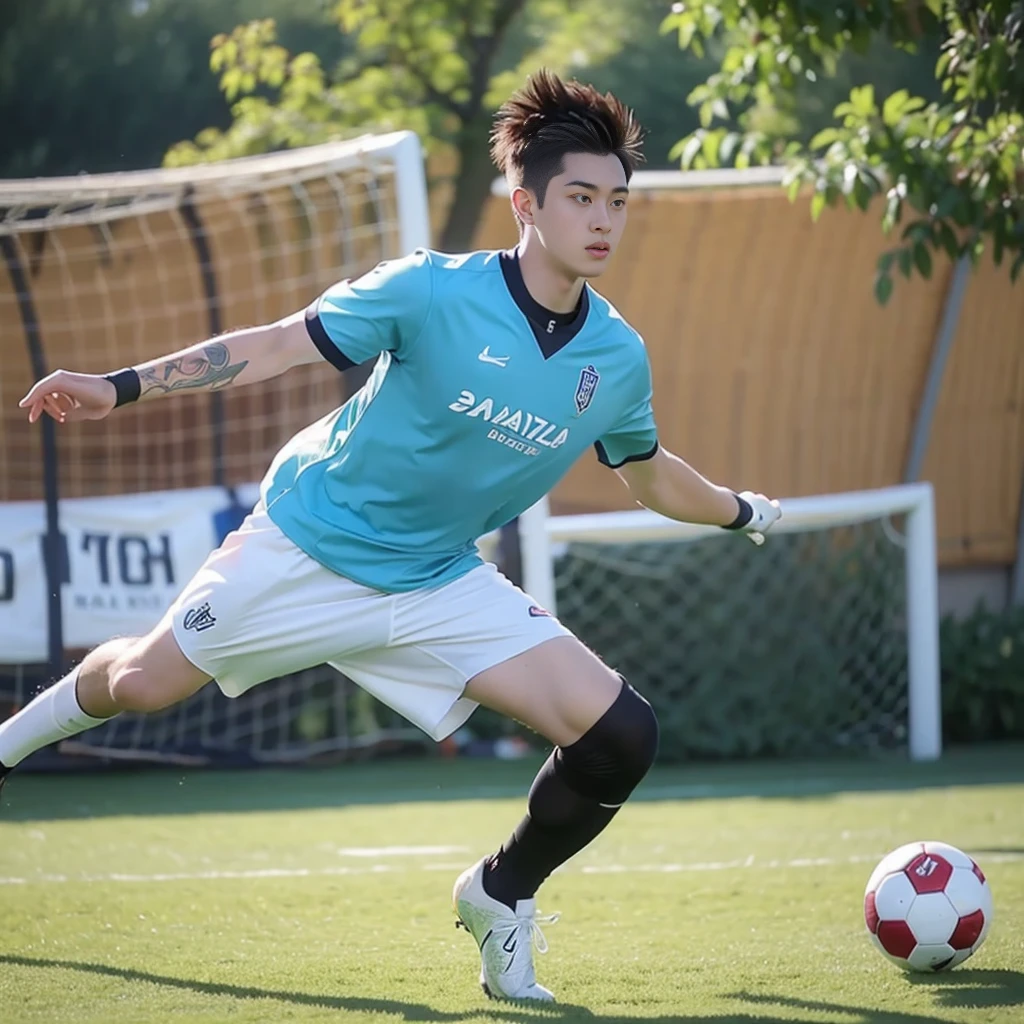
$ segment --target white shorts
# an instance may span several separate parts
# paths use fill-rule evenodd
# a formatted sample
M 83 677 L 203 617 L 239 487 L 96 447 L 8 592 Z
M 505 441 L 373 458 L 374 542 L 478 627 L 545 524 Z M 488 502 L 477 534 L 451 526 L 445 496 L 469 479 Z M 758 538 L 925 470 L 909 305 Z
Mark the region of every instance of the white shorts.
M 554 637 L 572 634 L 488 563 L 440 587 L 395 594 L 374 590 L 332 572 L 303 552 L 274 525 L 261 504 L 209 557 L 167 612 L 177 643 L 190 662 L 214 678 L 225 695 L 235 698 L 262 681 L 328 663 L 438 741 L 467 721 L 477 705 L 461 696 L 468 681 L 480 673 Z

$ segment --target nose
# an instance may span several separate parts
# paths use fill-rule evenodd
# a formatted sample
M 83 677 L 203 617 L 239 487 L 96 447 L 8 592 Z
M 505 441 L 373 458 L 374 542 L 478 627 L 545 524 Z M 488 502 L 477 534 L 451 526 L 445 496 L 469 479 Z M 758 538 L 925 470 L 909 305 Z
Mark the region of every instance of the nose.
M 611 223 L 608 211 L 603 204 L 594 204 L 591 225 L 592 230 L 607 234 L 611 229 Z

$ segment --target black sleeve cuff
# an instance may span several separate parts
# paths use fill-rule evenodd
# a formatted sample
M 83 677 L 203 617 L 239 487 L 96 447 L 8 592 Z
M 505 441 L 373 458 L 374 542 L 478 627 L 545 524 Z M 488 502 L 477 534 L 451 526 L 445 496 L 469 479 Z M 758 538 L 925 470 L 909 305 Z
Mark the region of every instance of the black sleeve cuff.
M 646 461 L 654 457 L 657 453 L 659 449 L 659 443 L 656 441 L 652 448 L 647 452 L 631 455 L 614 464 L 610 460 L 607 451 L 601 442 L 597 441 L 594 445 L 599 462 L 603 465 L 609 468 L 616 469 L 628 463 Z
M 319 300 L 315 300 L 305 311 L 305 323 L 310 338 L 322 356 L 337 369 L 342 372 L 350 369 L 358 365 L 342 353 L 330 338 L 319 316 L 318 309 Z

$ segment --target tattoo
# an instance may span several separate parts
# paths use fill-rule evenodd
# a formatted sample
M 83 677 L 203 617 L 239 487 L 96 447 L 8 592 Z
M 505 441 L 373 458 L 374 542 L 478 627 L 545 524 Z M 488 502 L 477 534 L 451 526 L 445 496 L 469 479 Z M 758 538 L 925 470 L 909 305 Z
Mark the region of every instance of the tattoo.
M 141 390 L 140 398 L 158 392 L 162 394 L 185 389 L 218 390 L 231 384 L 247 365 L 248 359 L 231 365 L 229 348 L 221 342 L 210 342 L 197 352 L 173 358 L 153 367 L 140 370 Z

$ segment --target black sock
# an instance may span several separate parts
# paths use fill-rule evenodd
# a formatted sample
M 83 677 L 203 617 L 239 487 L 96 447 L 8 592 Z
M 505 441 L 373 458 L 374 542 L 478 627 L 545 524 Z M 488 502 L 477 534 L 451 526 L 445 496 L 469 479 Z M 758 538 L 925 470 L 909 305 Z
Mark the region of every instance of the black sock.
M 624 679 L 618 697 L 599 720 L 575 742 L 564 748 L 556 748 L 539 772 L 529 792 L 528 813 L 496 855 L 489 859 L 482 882 L 489 895 L 514 909 L 518 900 L 532 898 L 543 881 L 559 866 L 591 842 L 606 827 L 648 771 L 657 753 L 659 724 L 651 707 Z
M 502 847 L 489 861 L 484 873 L 483 883 L 487 894 L 514 909 L 517 900 L 532 898 L 539 887 L 552 871 L 590 843 L 607 826 L 618 811 L 618 807 L 605 807 L 596 799 L 580 795 L 568 785 L 555 768 L 556 753 L 552 753 L 539 772 L 529 792 L 528 812 Z

